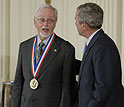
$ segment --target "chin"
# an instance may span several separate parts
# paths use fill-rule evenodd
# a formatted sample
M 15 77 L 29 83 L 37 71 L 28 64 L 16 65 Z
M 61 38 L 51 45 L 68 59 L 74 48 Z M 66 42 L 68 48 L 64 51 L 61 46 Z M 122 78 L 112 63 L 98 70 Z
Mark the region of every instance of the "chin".
M 50 34 L 45 35 L 41 33 L 40 32 L 40 36 L 44 38 L 46 38 L 50 36 Z

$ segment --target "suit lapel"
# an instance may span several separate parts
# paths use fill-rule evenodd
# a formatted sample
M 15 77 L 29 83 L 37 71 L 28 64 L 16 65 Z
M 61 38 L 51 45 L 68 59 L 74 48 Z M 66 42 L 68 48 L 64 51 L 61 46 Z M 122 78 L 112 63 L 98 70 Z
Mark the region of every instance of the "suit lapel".
M 30 67 L 29 71 L 29 75 L 30 73 L 33 78 L 33 76 L 31 67 L 31 63 L 32 51 L 33 43 L 36 36 L 34 37 L 29 40 L 28 47 L 26 47 L 26 55 L 29 55 L 27 57 L 28 59 L 27 60 L 29 64 L 29 69 Z
M 55 35 L 54 41 L 53 42 L 49 50 L 48 51 L 48 52 L 45 57 L 39 71 L 37 77 L 36 77 L 37 79 L 40 75 L 41 77 L 41 74 L 46 73 L 44 72 L 45 70 L 53 60 L 54 60 L 60 49 L 59 47 L 60 41 L 56 38 L 59 38 Z
M 87 57 L 90 50 L 93 46 L 101 34 L 102 35 L 104 33 L 102 29 L 101 30 L 97 32 L 91 40 L 89 44 L 86 49 L 82 59 L 81 65 L 79 73 L 79 84 L 81 79 L 82 75 L 81 77 L 83 71 L 84 65 Z

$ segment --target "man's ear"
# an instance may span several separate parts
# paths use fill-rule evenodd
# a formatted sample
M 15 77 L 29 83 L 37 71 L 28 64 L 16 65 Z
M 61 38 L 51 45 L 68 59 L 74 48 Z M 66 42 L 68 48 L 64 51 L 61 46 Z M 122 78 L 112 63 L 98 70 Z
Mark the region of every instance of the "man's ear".
M 89 28 L 88 24 L 85 22 L 83 22 L 82 25 L 82 27 L 86 29 Z
M 87 23 L 83 22 L 82 21 L 82 25 L 81 23 L 82 27 L 85 27 Z
M 81 26 L 84 30 L 86 28 L 86 24 L 87 23 L 83 22 L 82 21 Z
M 36 19 L 34 17 L 34 24 L 36 28 Z
M 83 27 L 85 27 L 85 22 L 82 22 L 81 25 Z

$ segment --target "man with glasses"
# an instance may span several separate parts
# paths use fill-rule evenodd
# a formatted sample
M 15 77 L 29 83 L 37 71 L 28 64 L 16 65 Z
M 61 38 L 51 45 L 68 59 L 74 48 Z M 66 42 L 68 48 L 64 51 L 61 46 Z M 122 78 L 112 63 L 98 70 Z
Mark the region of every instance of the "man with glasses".
M 14 80 L 14 84 L 12 88 L 11 107 L 71 107 L 72 100 L 71 95 L 71 85 L 73 76 L 72 75 L 72 64 L 74 60 L 75 56 L 75 51 L 73 46 L 68 42 L 64 40 L 59 37 L 54 33 L 54 29 L 56 25 L 58 12 L 55 8 L 50 5 L 46 4 L 44 4 L 37 8 L 34 15 L 34 24 L 36 28 L 38 33 L 36 36 L 25 41 L 20 44 L 19 52 L 18 61 L 15 78 Z

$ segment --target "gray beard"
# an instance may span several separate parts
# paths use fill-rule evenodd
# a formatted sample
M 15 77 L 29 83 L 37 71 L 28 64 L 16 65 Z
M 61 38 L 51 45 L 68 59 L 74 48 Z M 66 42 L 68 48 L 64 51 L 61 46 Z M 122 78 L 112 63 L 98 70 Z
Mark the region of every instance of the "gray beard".
M 42 32 L 40 32 L 40 36 L 44 38 L 47 38 L 51 35 L 47 34 L 49 35 L 43 35 Z

